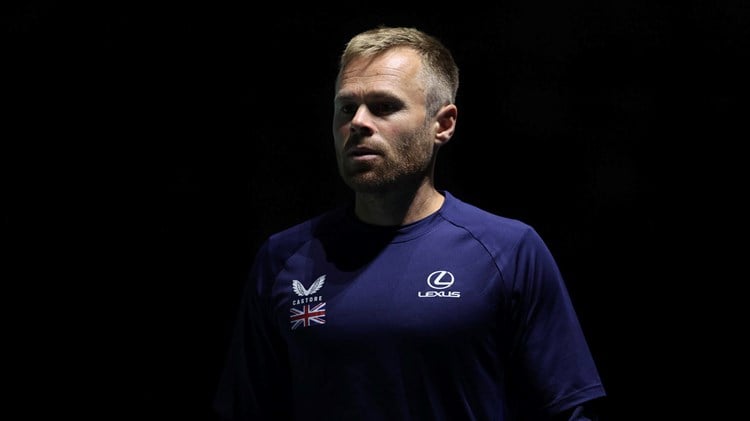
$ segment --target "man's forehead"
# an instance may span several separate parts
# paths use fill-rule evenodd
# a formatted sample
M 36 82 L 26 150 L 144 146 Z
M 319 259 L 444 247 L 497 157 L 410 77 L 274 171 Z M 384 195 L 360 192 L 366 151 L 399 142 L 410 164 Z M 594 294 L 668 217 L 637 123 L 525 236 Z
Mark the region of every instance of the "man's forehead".
M 353 61 L 342 71 L 337 86 L 340 96 L 361 96 L 366 94 L 370 96 L 396 96 L 415 89 L 421 91 L 422 80 L 418 77 L 421 64 L 418 57 L 399 54 L 384 55 L 371 58 L 359 58 Z

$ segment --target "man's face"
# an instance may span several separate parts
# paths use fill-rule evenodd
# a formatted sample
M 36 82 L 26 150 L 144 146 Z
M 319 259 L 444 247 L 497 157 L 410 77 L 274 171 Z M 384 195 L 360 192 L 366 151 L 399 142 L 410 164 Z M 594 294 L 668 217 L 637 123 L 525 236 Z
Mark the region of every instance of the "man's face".
M 403 182 L 419 182 L 429 175 L 435 142 L 434 118 L 426 119 L 426 98 L 423 81 L 419 76 L 421 65 L 420 57 L 415 51 L 405 48 L 398 48 L 372 58 L 356 58 L 343 71 L 337 85 L 333 123 L 333 131 L 339 172 L 345 182 L 356 192 L 383 192 L 399 186 Z

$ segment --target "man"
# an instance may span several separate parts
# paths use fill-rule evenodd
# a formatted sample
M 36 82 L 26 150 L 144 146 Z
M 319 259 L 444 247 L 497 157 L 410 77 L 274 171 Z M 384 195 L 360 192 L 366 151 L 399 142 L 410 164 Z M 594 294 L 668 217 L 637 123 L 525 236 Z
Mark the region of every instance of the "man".
M 458 69 L 449 51 L 435 38 L 415 29 L 382 27 L 353 36 L 342 54 L 334 101 L 333 134 L 340 176 L 355 193 L 354 202 L 271 236 L 257 254 L 244 295 L 228 359 L 215 402 L 217 412 L 224 420 L 533 420 L 542 419 L 595 420 L 593 404 L 606 395 L 556 263 L 540 237 L 529 225 L 482 211 L 435 187 L 434 170 L 438 151 L 454 134 L 457 118 Z

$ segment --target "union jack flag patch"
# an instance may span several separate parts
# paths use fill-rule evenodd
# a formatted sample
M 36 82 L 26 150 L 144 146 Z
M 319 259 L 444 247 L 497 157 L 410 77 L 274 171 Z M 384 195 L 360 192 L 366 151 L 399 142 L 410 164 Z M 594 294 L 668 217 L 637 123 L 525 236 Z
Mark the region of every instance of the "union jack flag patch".
M 301 309 L 295 308 L 294 307 L 290 308 L 290 317 L 291 329 L 294 330 L 300 327 L 308 327 L 314 324 L 325 324 L 325 302 L 314 305 L 303 305 Z

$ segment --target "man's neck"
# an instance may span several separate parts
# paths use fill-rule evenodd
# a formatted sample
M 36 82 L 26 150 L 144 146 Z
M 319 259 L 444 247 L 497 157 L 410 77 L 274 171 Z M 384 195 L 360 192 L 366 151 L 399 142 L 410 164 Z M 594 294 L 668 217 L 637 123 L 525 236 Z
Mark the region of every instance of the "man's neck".
M 415 191 L 404 191 L 398 190 L 373 193 L 355 193 L 355 212 L 358 218 L 364 222 L 375 225 L 384 226 L 400 226 L 415 222 L 424 218 L 439 210 L 444 201 L 445 197 L 431 185 L 424 184 Z

